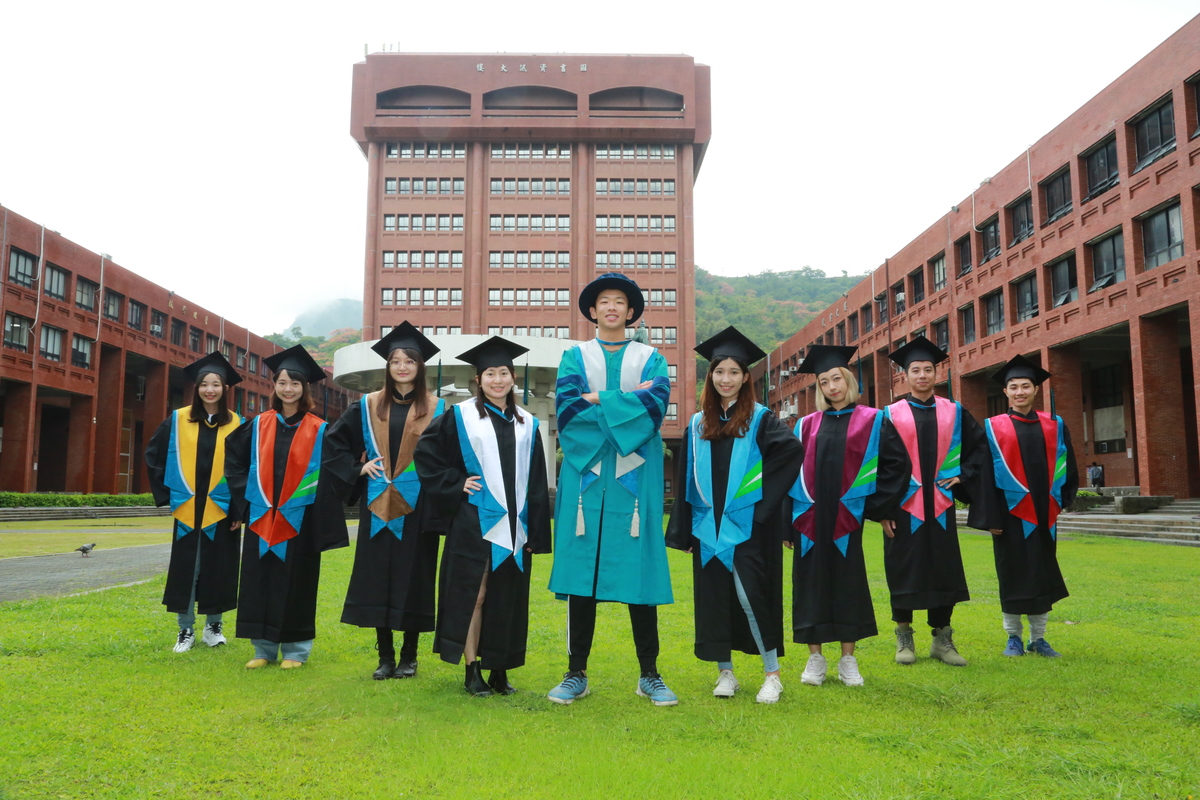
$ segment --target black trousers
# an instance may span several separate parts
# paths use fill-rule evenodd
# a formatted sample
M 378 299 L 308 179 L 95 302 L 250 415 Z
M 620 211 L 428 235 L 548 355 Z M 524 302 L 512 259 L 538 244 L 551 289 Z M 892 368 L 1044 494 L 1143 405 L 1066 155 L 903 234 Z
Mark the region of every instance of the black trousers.
M 586 670 L 594 636 L 598 603 L 595 598 L 570 595 L 568 599 L 568 638 L 569 670 L 574 671 Z M 637 657 L 642 672 L 657 672 L 656 662 L 659 651 L 659 642 L 656 606 L 628 604 L 628 607 Z
M 950 626 L 952 614 L 955 606 L 952 605 L 928 609 L 927 614 L 928 623 L 931 628 L 938 629 Z M 892 620 L 898 623 L 912 624 L 913 619 L 913 609 L 901 609 L 893 607 L 892 612 Z
M 387 628 L 376 628 L 377 638 L 377 646 L 381 659 L 390 660 L 395 660 L 394 638 L 393 631 Z M 420 633 L 415 631 L 404 631 L 400 656 L 400 661 L 416 661 Z

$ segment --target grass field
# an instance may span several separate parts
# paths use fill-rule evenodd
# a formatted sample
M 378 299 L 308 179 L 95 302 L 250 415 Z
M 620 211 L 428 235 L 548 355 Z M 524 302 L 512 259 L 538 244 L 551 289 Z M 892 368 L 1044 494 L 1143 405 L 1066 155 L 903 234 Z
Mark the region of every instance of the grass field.
M 169 543 L 171 539 L 172 518 L 166 516 L 155 517 L 13 522 L 0 523 L 0 558 L 68 553 L 85 543 L 96 542 L 98 549 Z
M 511 698 L 471 699 L 461 691 L 462 668 L 437 662 L 424 641 L 417 680 L 373 682 L 373 634 L 337 623 L 352 556 L 348 549 L 326 555 L 314 657 L 301 671 L 242 669 L 251 652 L 245 641 L 173 655 L 174 620 L 159 605 L 163 581 L 73 598 L 0 604 L 0 797 L 7 798 L 582 798 L 1185 798 L 1200 790 L 1199 550 L 1078 536 L 1059 545 L 1071 597 L 1053 611 L 1047 638 L 1066 657 L 1004 659 L 990 543 L 984 535 L 961 536 L 973 598 L 955 613 L 956 641 L 972 665 L 958 670 L 923 658 L 911 668 L 894 665 L 878 528 L 869 529 L 868 561 L 882 636 L 863 642 L 859 651 L 866 687 L 851 690 L 832 679 L 819 689 L 800 685 L 803 647 L 788 648 L 783 673 L 785 692 L 778 706 L 756 706 L 757 658 L 734 656 L 744 689 L 731 701 L 711 697 L 715 668 L 692 657 L 691 578 L 686 556 L 671 552 L 677 603 L 661 610 L 662 673 L 681 699 L 675 708 L 655 708 L 633 694 L 637 670 L 623 607 L 603 607 L 590 671 L 592 695 L 564 708 L 543 698 L 564 671 L 564 609 L 544 589 L 551 561 L 536 560 L 528 665 L 509 676 L 522 691 Z M 921 624 L 919 654 L 927 653 L 928 634 Z

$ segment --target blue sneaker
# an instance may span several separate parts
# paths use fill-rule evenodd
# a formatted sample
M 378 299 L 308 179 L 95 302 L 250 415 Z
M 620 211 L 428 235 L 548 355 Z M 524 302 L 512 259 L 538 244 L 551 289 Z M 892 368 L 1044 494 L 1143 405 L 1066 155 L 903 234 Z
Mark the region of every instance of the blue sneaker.
M 641 697 L 648 697 L 655 706 L 672 706 L 678 704 L 678 697 L 666 686 L 659 673 L 644 673 L 639 681 L 636 694 Z
M 587 678 L 582 671 L 568 671 L 561 682 L 548 693 L 548 699 L 559 704 L 568 705 L 578 698 L 587 696 L 589 692 Z
M 1044 638 L 1029 642 L 1028 651 L 1044 657 L 1058 658 L 1062 655 L 1054 650 Z
M 1012 657 L 1024 655 L 1024 646 L 1020 637 L 1015 635 L 1010 635 L 1008 639 L 1007 644 L 1002 654 L 1004 656 Z

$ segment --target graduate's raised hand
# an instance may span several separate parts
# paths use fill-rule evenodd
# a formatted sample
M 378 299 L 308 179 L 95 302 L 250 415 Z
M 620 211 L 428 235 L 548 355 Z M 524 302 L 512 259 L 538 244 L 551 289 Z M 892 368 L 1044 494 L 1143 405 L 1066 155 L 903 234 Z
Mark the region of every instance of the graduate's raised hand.
M 382 476 L 384 472 L 383 463 L 383 457 L 381 456 L 364 463 L 360 471 L 360 475 L 368 475 L 372 478 L 378 478 Z
M 470 476 L 465 480 L 463 491 L 469 495 L 473 495 L 476 492 L 482 490 L 482 484 L 480 480 L 480 476 Z
M 885 534 L 888 538 L 894 538 L 895 534 L 895 522 L 892 520 L 881 520 L 880 524 Z

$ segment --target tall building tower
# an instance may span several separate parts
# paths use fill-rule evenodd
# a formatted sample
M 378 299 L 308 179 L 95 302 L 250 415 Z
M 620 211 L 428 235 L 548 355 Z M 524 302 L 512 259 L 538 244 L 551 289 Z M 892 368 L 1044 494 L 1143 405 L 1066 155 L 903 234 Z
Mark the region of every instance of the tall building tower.
M 645 291 L 647 335 L 669 362 L 674 386 L 663 438 L 678 440 L 695 406 L 693 188 L 710 135 L 709 69 L 687 56 L 416 54 L 381 52 L 354 66 L 351 132 L 368 159 L 367 215 L 363 339 L 377 338 L 404 318 L 431 334 L 486 334 L 587 339 L 596 331 L 575 309 L 579 290 L 599 273 L 618 270 L 634 278 Z

